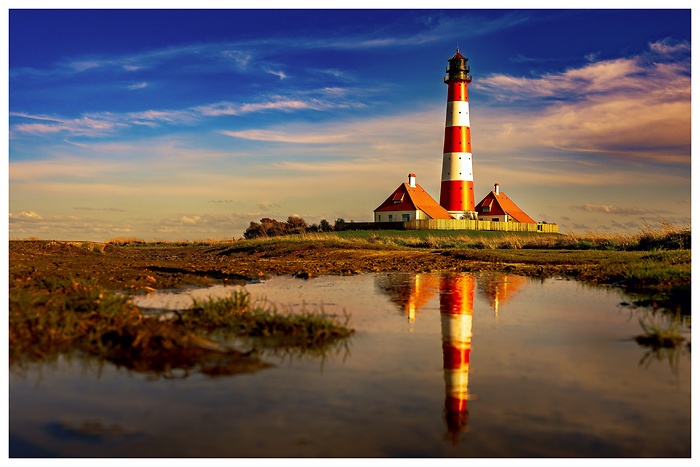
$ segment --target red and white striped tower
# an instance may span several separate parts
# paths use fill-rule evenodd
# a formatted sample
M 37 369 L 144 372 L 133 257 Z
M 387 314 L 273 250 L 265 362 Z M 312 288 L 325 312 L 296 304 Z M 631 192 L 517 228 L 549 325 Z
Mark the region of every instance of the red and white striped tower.
M 469 74 L 470 68 L 467 64 L 467 59 L 457 49 L 456 54 L 448 60 L 447 75 L 444 80 L 448 87 L 446 118 L 443 154 L 443 162 L 440 195 L 440 205 L 446 209 L 454 218 L 461 218 L 476 219 L 473 184 L 472 160 L 468 95 L 468 85 L 473 78 Z
M 470 355 L 472 332 L 472 321 L 475 284 L 473 275 L 446 275 L 441 278 L 440 292 L 440 307 L 445 388 L 445 420 L 451 440 L 455 445 L 459 433 L 466 430 L 468 419 L 467 405 Z

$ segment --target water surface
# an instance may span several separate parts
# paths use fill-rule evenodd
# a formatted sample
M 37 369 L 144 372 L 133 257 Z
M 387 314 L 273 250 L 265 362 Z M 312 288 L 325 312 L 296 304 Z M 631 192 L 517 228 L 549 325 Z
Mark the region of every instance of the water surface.
M 320 357 L 263 352 L 263 359 L 275 366 L 258 372 L 215 378 L 196 373 L 168 379 L 137 373 L 78 356 L 62 357 L 55 362 L 10 369 L 10 456 L 133 457 L 690 457 L 691 440 L 690 352 L 685 346 L 672 353 L 654 353 L 632 340 L 641 332 L 638 319 L 646 310 L 624 305 L 633 301 L 617 289 L 586 286 L 578 282 L 552 279 L 542 281 L 504 274 L 399 274 L 328 276 L 305 280 L 282 276 L 246 286 L 247 291 L 293 310 L 322 308 L 327 314 L 351 313 L 351 324 L 357 331 L 346 345 Z M 138 299 L 140 307 L 188 307 L 190 297 L 160 293 Z M 226 293 L 231 290 L 218 287 L 205 293 Z

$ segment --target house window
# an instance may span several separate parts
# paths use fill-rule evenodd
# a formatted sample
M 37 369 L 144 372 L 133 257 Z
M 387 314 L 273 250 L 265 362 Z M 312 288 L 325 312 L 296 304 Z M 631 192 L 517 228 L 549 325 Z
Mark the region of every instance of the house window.
M 410 215 L 408 214 L 402 214 L 402 221 L 405 222 L 409 222 L 410 220 Z
M 483 206 L 482 211 L 484 213 L 489 213 L 490 211 L 490 206 Z
M 492 221 L 495 222 L 499 222 L 499 218 L 492 218 Z
M 393 221 L 393 215 L 391 214 L 388 215 L 388 220 L 389 222 Z
M 381 222 L 381 215 L 378 215 L 377 220 L 379 222 Z

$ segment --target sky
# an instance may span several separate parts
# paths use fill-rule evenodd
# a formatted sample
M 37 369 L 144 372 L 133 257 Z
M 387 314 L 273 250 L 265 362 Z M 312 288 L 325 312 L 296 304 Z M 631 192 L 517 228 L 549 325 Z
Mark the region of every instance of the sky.
M 267 217 L 283 221 L 294 214 L 313 224 L 322 220 L 370 221 L 374 210 L 412 173 L 427 192 L 439 200 L 446 103 L 445 66 L 457 49 L 468 58 L 473 80 L 469 87 L 475 199 L 478 204 L 499 182 L 501 190 L 535 220 L 559 224 L 560 233 L 635 233 L 661 222 L 691 227 L 691 8 L 668 9 L 426 9 L 230 9 L 226 10 L 102 9 L 28 9 L 11 3 L 5 12 L 8 25 L 8 238 L 103 241 L 123 237 L 170 241 L 240 238 L 251 222 Z

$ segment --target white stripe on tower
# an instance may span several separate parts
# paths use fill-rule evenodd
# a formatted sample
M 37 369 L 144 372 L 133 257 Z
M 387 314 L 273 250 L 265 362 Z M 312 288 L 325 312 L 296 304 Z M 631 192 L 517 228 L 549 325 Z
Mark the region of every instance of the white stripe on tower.
M 467 212 L 469 218 L 475 218 L 471 144 L 468 93 L 468 85 L 472 78 L 469 74 L 469 68 L 466 64 L 468 59 L 461 55 L 457 49 L 456 54 L 448 60 L 449 64 L 447 71 L 448 75 L 444 79 L 448 89 L 443 156 L 443 161 L 440 196 L 440 203 L 454 218 L 462 218 Z

